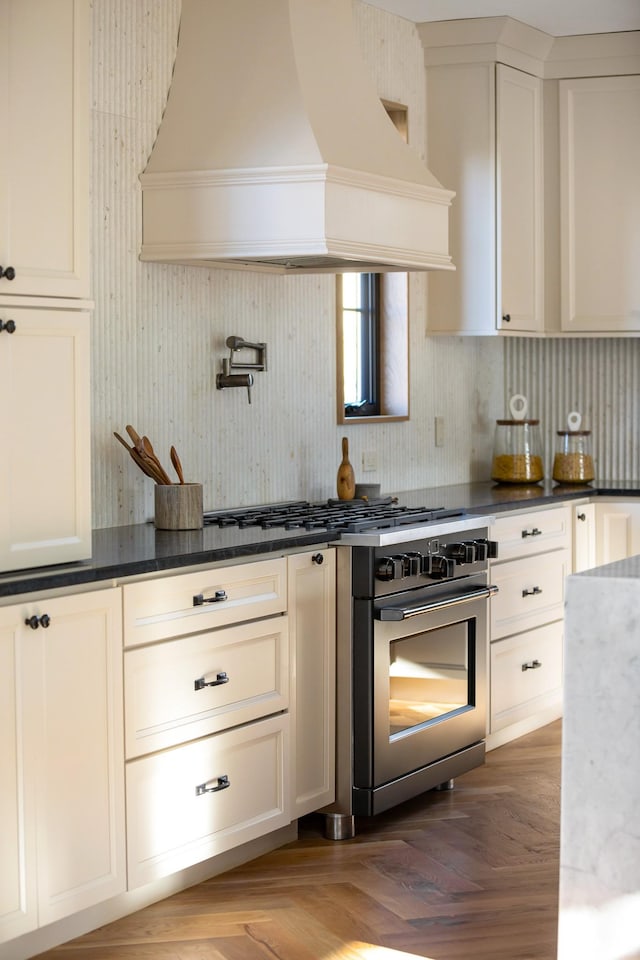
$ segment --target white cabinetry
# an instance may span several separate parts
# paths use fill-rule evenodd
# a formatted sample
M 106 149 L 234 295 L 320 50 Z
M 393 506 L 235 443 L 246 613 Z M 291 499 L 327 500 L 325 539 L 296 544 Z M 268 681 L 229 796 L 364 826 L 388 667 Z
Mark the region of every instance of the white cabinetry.
M 606 333 L 640 332 L 640 230 L 640 77 L 640 76 L 594 77 L 559 81 L 561 185 L 561 321 L 563 332 Z
M 480 62 L 476 63 L 451 63 L 428 67 L 428 165 L 436 177 L 440 177 L 457 192 L 450 212 L 451 250 L 457 272 L 446 275 L 430 274 L 428 288 L 428 332 L 433 333 L 492 334 L 499 332 L 543 332 L 543 267 L 542 246 L 543 210 L 541 80 L 526 73 L 501 64 Z
M 5 941 L 110 898 L 125 890 L 124 774 L 122 703 L 122 642 L 120 589 L 113 588 L 77 595 L 24 602 L 0 608 L 0 745 L 0 845 L 3 865 L 0 874 L 0 941 Z M 33 618 L 34 628 L 24 622 Z
M 89 44 L 90 10 L 88 0 L 0 0 L 0 344 L 0 407 L 4 412 L 0 434 L 3 453 L 0 478 L 3 495 L 0 511 L 0 571 L 85 559 L 91 554 L 89 335 L 88 297 L 89 292 L 88 193 L 89 147 Z
M 125 675 L 125 714 L 128 884 L 129 890 L 211 857 L 290 823 L 289 724 L 289 632 L 287 615 L 287 560 L 279 558 L 124 585 Z
M 88 212 L 89 40 L 89 3 L 85 0 L 0 0 L 0 160 L 0 265 L 16 272 L 12 280 L 5 274 L 0 279 L 0 294 L 48 296 L 81 298 L 89 296 Z
M 610 501 L 598 498 L 595 505 L 596 517 L 596 562 L 598 566 L 635 555 L 640 554 L 640 500 L 614 500 Z
M 293 766 L 292 775 L 292 817 L 297 818 L 335 800 L 335 691 L 336 617 L 335 596 L 336 564 L 335 547 L 316 551 L 292 555 L 288 559 L 289 618 L 292 640 L 291 697 Z
M 564 590 L 565 578 L 571 571 L 572 516 L 570 506 L 499 516 L 490 534 L 498 543 L 498 559 L 491 564 L 491 578 L 500 591 L 491 600 L 490 703 L 490 734 L 487 745 L 492 748 L 546 723 L 562 714 L 562 657 Z
M 86 311 L 5 306 L 0 303 L 0 407 L 6 414 L 0 421 L 0 444 L 3 454 L 0 469 L 0 483 L 3 493 L 0 503 L 0 570 L 9 570 L 86 558 L 91 554 L 89 372 L 89 316 Z
M 587 503 L 581 502 L 572 505 L 573 533 L 573 572 L 575 573 L 596 567 L 596 505 L 591 502 Z

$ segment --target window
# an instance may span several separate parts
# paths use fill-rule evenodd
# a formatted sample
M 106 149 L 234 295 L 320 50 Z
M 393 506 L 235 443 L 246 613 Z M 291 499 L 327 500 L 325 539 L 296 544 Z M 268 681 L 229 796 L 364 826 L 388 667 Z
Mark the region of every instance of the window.
M 409 418 L 408 395 L 408 275 L 404 273 L 372 274 L 338 274 L 337 281 L 337 380 L 338 423 L 391 419 L 400 420 Z
M 343 398 L 345 417 L 380 414 L 379 391 L 379 313 L 380 275 L 369 273 L 359 274 L 345 274 L 341 277 L 343 360 Z

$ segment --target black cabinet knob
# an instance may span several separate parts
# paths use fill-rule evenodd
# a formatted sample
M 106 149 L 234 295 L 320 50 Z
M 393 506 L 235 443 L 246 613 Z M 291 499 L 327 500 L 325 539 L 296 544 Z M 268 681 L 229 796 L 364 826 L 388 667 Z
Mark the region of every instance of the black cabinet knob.
M 0 265 L 0 278 L 4 277 L 11 282 L 15 277 L 15 269 L 11 266 L 4 268 Z
M 41 616 L 33 615 L 25 619 L 25 625 L 29 626 L 31 629 L 36 630 L 40 626 L 46 629 L 50 624 L 50 616 L 46 613 Z
M 505 314 L 502 316 L 503 322 L 508 323 L 511 321 L 511 317 L 509 313 Z
M 14 332 L 16 328 L 15 322 L 11 319 L 5 322 L 0 319 L 0 332 L 5 331 L 10 334 Z
M 322 565 L 324 561 L 324 557 L 322 553 L 315 553 L 311 558 L 311 559 L 313 563 L 318 565 Z

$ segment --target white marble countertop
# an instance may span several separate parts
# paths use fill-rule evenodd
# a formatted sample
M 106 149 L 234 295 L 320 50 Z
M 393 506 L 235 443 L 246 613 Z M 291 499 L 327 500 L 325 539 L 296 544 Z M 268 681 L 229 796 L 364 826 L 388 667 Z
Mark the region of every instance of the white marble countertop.
M 640 957 L 640 555 L 568 577 L 566 594 L 560 875 L 559 960 L 629 960 Z

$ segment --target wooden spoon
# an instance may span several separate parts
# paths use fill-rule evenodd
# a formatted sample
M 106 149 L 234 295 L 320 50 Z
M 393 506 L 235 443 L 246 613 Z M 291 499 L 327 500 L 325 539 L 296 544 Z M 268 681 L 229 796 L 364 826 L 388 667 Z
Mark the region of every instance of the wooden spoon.
M 146 475 L 156 482 L 161 482 L 160 476 L 151 463 L 141 457 L 136 448 L 129 445 L 120 434 L 114 431 L 114 435 L 118 441 L 122 444 L 136 464 L 142 471 Z
M 174 467 L 179 478 L 180 484 L 184 484 L 184 476 L 182 467 L 181 462 L 176 450 L 175 446 L 171 446 L 170 454 L 172 463 Z
M 142 439 L 144 454 L 157 468 L 162 483 L 168 485 L 172 484 L 171 480 L 161 464 L 148 437 L 143 436 Z

